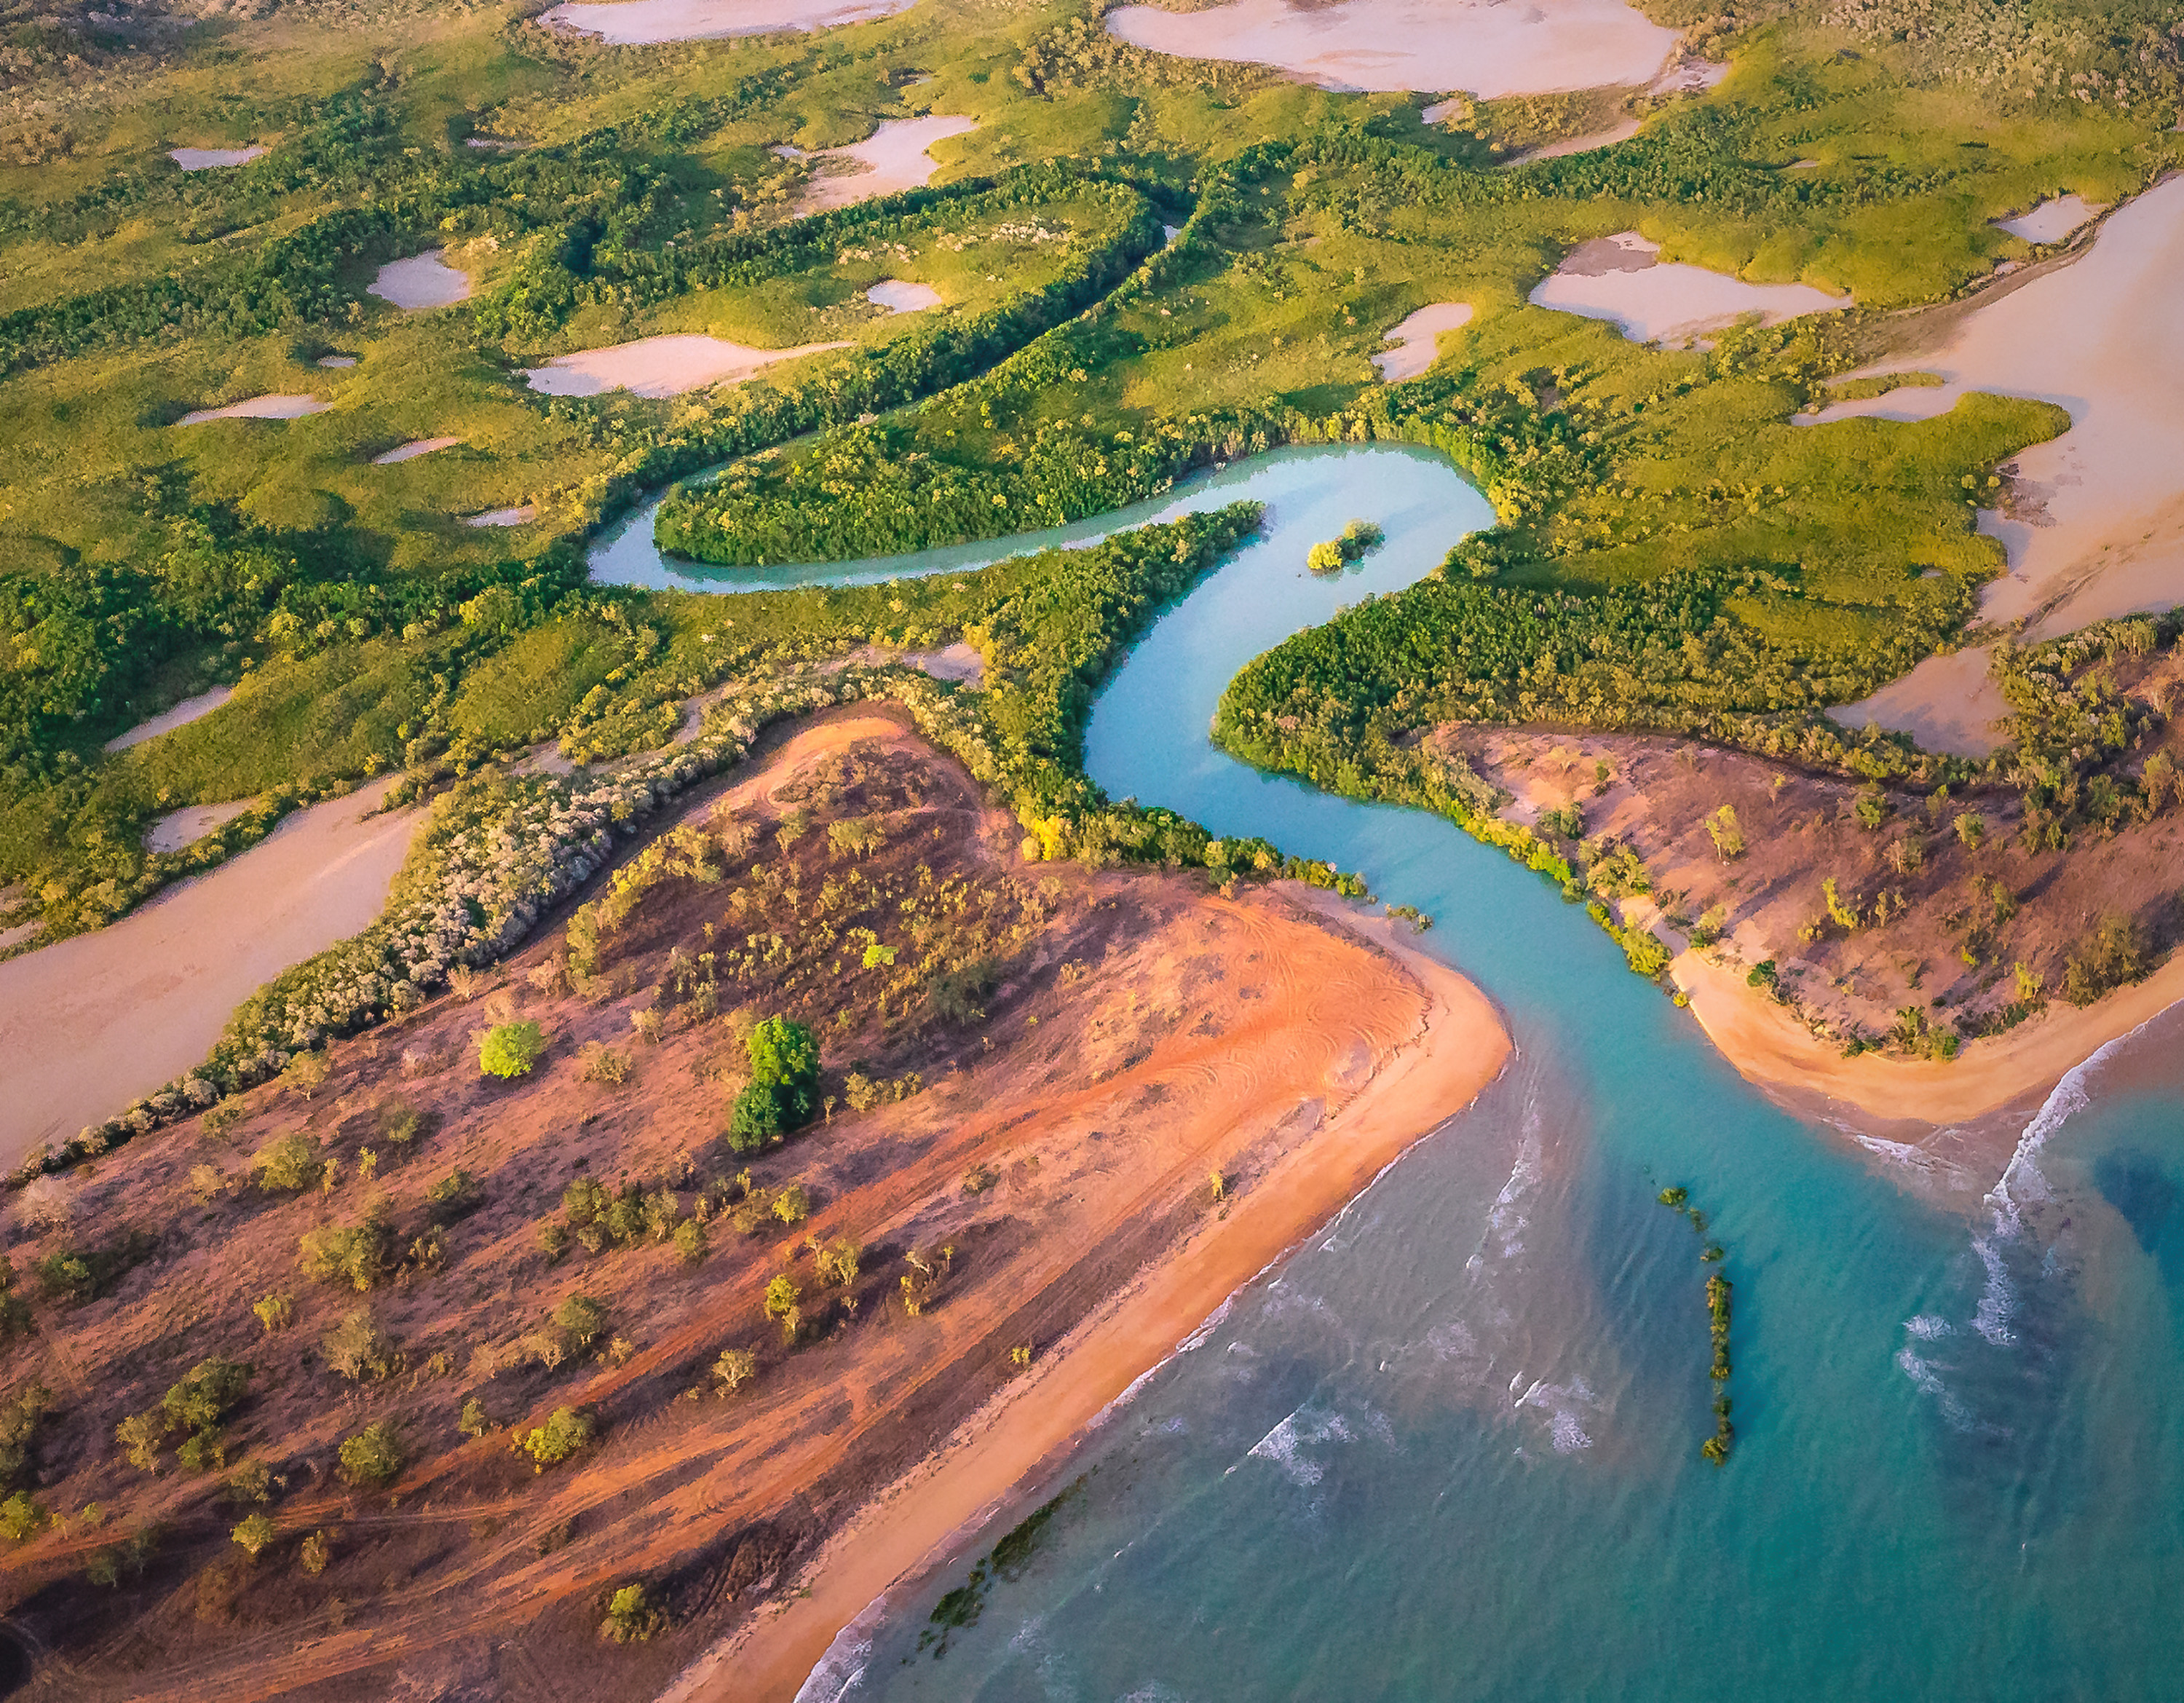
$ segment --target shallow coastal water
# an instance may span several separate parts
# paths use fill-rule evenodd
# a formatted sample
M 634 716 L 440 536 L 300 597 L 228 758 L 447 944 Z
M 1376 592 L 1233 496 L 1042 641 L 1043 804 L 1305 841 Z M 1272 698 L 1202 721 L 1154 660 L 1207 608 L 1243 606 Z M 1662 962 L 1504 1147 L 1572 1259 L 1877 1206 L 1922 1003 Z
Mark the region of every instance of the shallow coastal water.
M 1630 232 L 1580 244 L 1528 298 L 1535 305 L 1614 322 L 1634 342 L 1680 342 L 1754 313 L 1766 324 L 1847 307 L 1850 301 L 1803 285 L 1757 285 L 1728 274 L 1685 264 L 1658 262 L 1658 246 Z
M 1239 1297 L 1112 1414 L 1071 1460 L 841 1644 L 803 1693 L 811 1699 L 1583 1697 L 1759 1696 L 1835 1700 L 1951 1694 L 2003 1699 L 2167 1697 L 2184 1662 L 2184 1632 L 2167 1608 L 2184 1585 L 2183 1356 L 2170 1296 L 2184 1268 L 2184 1168 L 2173 1015 L 2016 1118 L 2034 1133 L 1994 1202 L 1936 1201 L 1885 1149 L 1787 1116 L 1739 1079 L 1661 992 L 1628 974 L 1614 946 L 1539 879 L 1423 813 L 1348 801 L 1242 769 L 1198 736 L 1234 669 L 1291 628 L 1420 575 L 1485 506 L 1433 458 L 1378 449 L 1294 452 L 1228 471 L 1226 494 L 1270 496 L 1269 530 L 1165 617 L 1103 690 L 1088 731 L 1088 767 L 1106 788 L 1367 872 L 1380 898 L 1421 905 L 1438 919 L 1424 939 L 1503 1007 L 1520 1056 L 1479 1104 L 1415 1148 L 1323 1234 Z M 1652 1196 L 1674 1182 L 1710 1214 L 1735 1285 L 1735 1456 L 1718 1471 L 1697 1454 L 1710 1426 L 1701 1242 Z M 935 1653 L 932 1606 L 1029 1506 L 1067 1494 L 1028 1559 L 988 1583 L 979 1615 Z M 1301 571 L 1303 544 L 1354 515 L 1381 522 L 1389 545 L 1331 586 Z
M 848 346 L 840 341 L 769 350 L 697 333 L 672 333 L 553 357 L 542 367 L 522 370 L 531 388 L 542 394 L 560 396 L 592 396 L 623 388 L 639 396 L 664 398 L 714 385 L 743 382 L 770 365 Z

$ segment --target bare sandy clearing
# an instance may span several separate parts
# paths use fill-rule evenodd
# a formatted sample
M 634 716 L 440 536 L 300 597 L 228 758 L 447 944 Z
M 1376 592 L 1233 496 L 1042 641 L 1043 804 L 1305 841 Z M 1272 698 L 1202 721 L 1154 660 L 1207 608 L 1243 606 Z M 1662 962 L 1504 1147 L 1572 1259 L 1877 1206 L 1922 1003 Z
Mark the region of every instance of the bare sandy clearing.
M 913 0 L 571 0 L 545 13 L 540 21 L 549 28 L 593 36 L 610 45 L 643 45 L 793 31 L 816 31 L 892 16 L 907 8 Z
M 174 423 L 181 427 L 215 420 L 232 418 L 287 421 L 329 410 L 332 405 L 308 395 L 270 394 L 209 409 L 192 410 Z
M 621 388 L 644 397 L 667 397 L 717 384 L 744 382 L 770 365 L 850 345 L 840 341 L 781 349 L 764 349 L 696 333 L 658 336 L 553 358 L 545 366 L 524 371 L 532 388 L 545 394 L 577 397 L 591 396 Z
M 866 141 L 844 148 L 822 150 L 807 157 L 820 162 L 844 162 L 848 169 L 838 173 L 822 165 L 798 202 L 799 213 L 820 212 L 929 183 L 939 164 L 926 152 L 933 143 L 976 130 L 978 121 L 968 117 L 931 114 L 915 119 L 883 120 Z
M 2044 245 L 2058 243 L 2098 216 L 2106 208 L 2089 204 L 2075 193 L 2043 201 L 2023 215 L 1996 221 L 1996 227 L 2030 243 Z
M 467 299 L 472 292 L 468 275 L 444 263 L 445 249 L 436 249 L 382 265 L 368 292 L 408 312 L 447 306 Z
M 1682 342 L 1755 312 L 1769 325 L 1808 314 L 1847 307 L 1851 299 L 1834 297 L 1805 285 L 1754 285 L 1735 276 L 1693 265 L 1658 262 L 1658 247 L 1633 232 L 1580 243 L 1528 298 L 1535 305 L 1614 322 L 1634 342 Z
M 868 300 L 896 314 L 920 311 L 939 306 L 942 299 L 939 293 L 930 286 L 915 282 L 889 279 L 874 284 L 865 293 Z
M 181 850 L 251 808 L 252 800 L 244 800 L 217 804 L 187 807 L 158 817 L 145 832 L 144 843 L 148 850 L 159 854 Z
M 218 686 L 185 699 L 164 713 L 140 723 L 106 743 L 103 749 L 109 753 L 125 750 L 210 713 L 233 695 L 233 686 Z
M 528 524 L 538 517 L 535 505 L 526 504 L 493 510 L 462 517 L 463 525 L 477 528 L 495 527 L 515 527 Z
M 320 367 L 332 369 L 347 369 L 354 367 L 359 363 L 357 356 L 336 354 L 320 357 L 316 363 Z
M 1107 29 L 1126 42 L 1172 56 L 1269 64 L 1326 87 L 1351 91 L 1463 90 L 1481 98 L 1646 83 L 1661 73 L 1677 45 L 1675 32 L 1652 23 L 1621 0 L 1535 0 L 1524 5 L 1502 5 L 1496 0 L 1343 0 L 1343 3 L 1303 8 L 1280 0 L 1234 0 L 1206 10 L 1177 14 L 1146 5 L 1124 6 L 1107 14 Z
M 459 437 L 444 436 L 406 442 L 373 458 L 372 465 L 380 466 L 397 464 L 461 444 L 464 440 Z
M 2109 216 L 2094 241 L 2057 263 L 2033 269 L 1969 312 L 1936 316 L 1931 334 L 1939 346 L 1910 348 L 1875 372 L 1923 367 L 1944 377 L 1941 388 L 1901 388 L 1881 397 L 1835 405 L 1812 418 L 1816 426 L 1853 416 L 1904 421 L 1935 417 L 1973 390 L 2047 399 L 2069 410 L 2074 425 L 2061 437 L 2025 451 L 2010 464 L 2008 511 L 1983 516 L 1981 530 L 2003 541 L 2011 570 L 1982 593 L 1981 616 L 1997 623 L 2027 619 L 2031 639 L 2050 637 L 2106 617 L 2175 606 L 2184 595 L 2184 335 L 2178 281 L 2184 274 L 2184 177 L 2173 177 Z
M 1513 167 L 1568 156 L 1613 145 L 1636 137 L 1641 128 L 1641 120 L 1633 117 L 1602 131 L 1563 138 L 1518 154 L 1504 163 L 1507 167 Z
M 1905 675 L 1864 700 L 1830 709 L 1826 714 L 1845 727 L 1859 730 L 1869 723 L 1911 735 L 1923 749 L 1975 758 L 1990 755 L 2001 740 L 1993 724 L 2009 711 L 1989 674 L 1989 650 L 1981 646 L 1930 656 Z
M 178 148 L 170 150 L 168 155 L 185 172 L 242 165 L 269 151 L 263 144 L 238 148 Z
M 1418 309 L 1386 332 L 1386 340 L 1398 346 L 1370 357 L 1384 382 L 1395 382 L 1416 377 L 1429 370 L 1437 356 L 1439 335 L 1466 326 L 1474 315 L 1471 304 L 1462 303 L 1435 303 Z
M 293 814 L 263 842 L 201 877 L 181 885 L 107 928 L 56 943 L 0 964 L 0 1057 L 8 1059 L 8 1094 L 0 1097 L 0 1164 L 12 1164 L 41 1142 L 63 1140 L 201 1062 L 237 1004 L 278 972 L 365 926 L 378 913 L 408 846 L 415 812 L 365 818 L 394 782 L 393 779 Z

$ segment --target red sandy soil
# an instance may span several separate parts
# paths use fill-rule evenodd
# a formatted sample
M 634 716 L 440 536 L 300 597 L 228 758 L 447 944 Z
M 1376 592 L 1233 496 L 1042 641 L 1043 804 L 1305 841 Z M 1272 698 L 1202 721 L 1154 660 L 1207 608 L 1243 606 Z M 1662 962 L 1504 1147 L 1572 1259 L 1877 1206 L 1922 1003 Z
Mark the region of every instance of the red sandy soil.
M 275 1695 L 649 1699 L 770 1602 L 792 1608 L 710 1669 L 713 1695 L 788 1696 L 838 1624 L 1080 1426 L 1268 1259 L 1336 1212 L 1389 1159 L 1474 1097 L 1507 1047 L 1490 1008 L 1467 984 L 1284 891 L 1216 896 L 1197 877 L 1027 868 L 967 776 L 884 712 L 865 706 L 808 724 L 724 796 L 685 814 L 722 844 L 721 879 L 674 876 L 649 889 L 607 945 L 586 997 L 530 976 L 561 944 L 542 939 L 470 1003 L 451 997 L 335 1049 L 333 1077 L 307 1103 L 286 1085 L 258 1089 L 223 1136 L 183 1123 L 11 1205 L 8 1249 L 30 1295 L 29 1263 L 57 1248 L 120 1248 L 125 1226 L 151 1238 L 96 1300 L 39 1299 L 36 1335 L 8 1350 L 8 1395 L 40 1379 L 56 1397 L 22 1483 L 66 1524 L 0 1555 L 8 1623 L 36 1657 L 26 1696 L 242 1703 Z M 931 1085 L 904 1100 L 831 1117 L 748 1162 L 722 1145 L 739 1008 L 822 1025 L 830 1093 L 851 1061 Z M 114 1428 L 213 1354 L 254 1364 L 250 1393 L 226 1423 L 226 1460 L 265 1463 L 278 1538 L 253 1563 L 227 1536 L 251 1505 L 221 1498 L 219 1476 L 131 1467 Z M 982 1016 L 951 1024 L 885 990 L 891 970 L 845 971 L 817 919 L 850 867 L 918 900 L 874 924 L 902 953 L 984 941 L 1002 959 Z M 404 1247 L 426 1226 L 426 1187 L 458 1165 L 474 1174 L 483 1203 L 447 1230 L 446 1253 L 359 1295 L 313 1281 L 298 1269 L 298 1237 L 385 1196 Z M 683 1218 L 708 1202 L 708 1257 L 694 1265 L 664 1242 L 546 1259 L 536 1234 L 574 1176 L 671 1188 Z M 664 999 L 660 1041 L 632 1042 L 632 1012 L 652 1003 L 670 952 L 729 948 L 777 933 L 783 967 L 720 993 L 721 1019 Z M 248 1154 L 297 1129 L 343 1163 L 332 1192 L 274 1196 L 241 1181 Z M 353 1386 L 326 1367 L 320 1337 L 365 1305 L 404 1356 L 395 1376 Z M 512 1007 L 553 1037 L 540 1068 L 508 1084 L 476 1074 L 473 1035 Z M 382 1418 L 400 1426 L 411 1460 L 389 1490 L 354 1491 L 334 1471 L 338 1442 Z M 566 1405 L 594 1415 L 600 1438 L 571 1461 L 536 1472 L 508 1434 Z M 552 1367 L 515 1347 L 579 1291 L 607 1308 L 601 1339 Z M 641 1581 L 670 1621 L 649 1643 L 602 1643 L 605 1596 Z M 814 829 L 778 847 L 772 829 L 788 811 L 884 824 L 886 844 L 855 858 Z M 807 1325 L 794 1348 L 761 1315 L 760 1293 L 777 1272 L 801 1285 Z M 744 1165 L 760 1198 L 798 1181 L 814 1208 L 794 1230 L 736 1203 Z M 846 1237 L 864 1250 L 850 1293 L 823 1284 L 808 1249 Z M 577 1050 L 596 1040 L 635 1055 L 624 1086 L 583 1080 Z M 431 1114 L 414 1151 L 396 1157 L 378 1119 L 398 1098 Z M 710 1368 L 726 1347 L 756 1348 L 759 1372 L 738 1395 L 717 1394 Z M 915 1249 L 944 1273 L 915 1318 L 899 1288 Z M 265 1335 L 249 1304 L 276 1289 L 294 1297 L 294 1326 Z M 299 1565 L 304 1537 L 324 1531 L 333 1560 L 315 1577 Z M 886 1486 L 902 1482 L 843 1545 L 821 1549 Z M 454 1422 L 472 1394 L 496 1423 L 473 1441 Z M 86 1582 L 102 1553 L 120 1563 L 118 1585 Z M 918 1470 L 974 1414 L 954 1450 Z

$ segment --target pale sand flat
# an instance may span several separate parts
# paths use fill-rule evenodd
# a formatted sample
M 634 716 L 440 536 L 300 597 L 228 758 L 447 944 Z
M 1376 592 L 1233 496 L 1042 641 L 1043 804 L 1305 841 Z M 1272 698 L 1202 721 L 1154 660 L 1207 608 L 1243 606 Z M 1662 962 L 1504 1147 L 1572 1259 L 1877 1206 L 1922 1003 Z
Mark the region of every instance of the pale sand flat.
M 241 165 L 268 152 L 266 146 L 256 145 L 235 149 L 180 148 L 169 150 L 169 156 L 186 172 Z
M 1634 117 L 1599 132 L 1563 138 L 1519 153 L 1503 163 L 1505 168 L 1518 166 L 1603 148 L 1635 137 L 1641 129 L 1641 120 Z
M 624 388 L 640 396 L 661 398 L 719 384 L 744 382 L 770 365 L 850 345 L 833 341 L 772 351 L 694 333 L 662 335 L 554 358 L 543 367 L 523 370 L 532 388 L 544 394 L 584 398 Z
M 1325 7 L 1295 8 L 1283 0 L 1234 0 L 1210 9 L 1179 14 L 1146 5 L 1125 6 L 1106 14 L 1107 29 L 1125 42 L 1171 56 L 1269 64 L 1329 88 L 1357 91 L 1462 90 L 1482 98 L 1647 83 L 1669 67 L 1679 38 L 1619 0 L 1535 0 L 1524 5 L 1503 5 L 1493 0 L 1350 0 Z
M 396 781 L 391 776 L 355 793 L 292 814 L 262 843 L 167 892 L 107 928 L 56 942 L 0 964 L 0 1057 L 8 1059 L 8 1093 L 0 1096 L 0 1164 L 13 1164 L 39 1142 L 64 1140 L 202 1062 L 237 1005 L 281 970 L 363 928 L 378 914 L 421 814 L 415 810 L 364 819 Z
M 522 505 L 497 509 L 460 518 L 463 525 L 474 528 L 511 528 L 528 524 L 537 518 L 535 505 Z
M 908 8 L 914 0 L 569 0 L 545 13 L 540 21 L 548 27 L 589 35 L 611 45 L 643 45 L 793 31 L 815 31 L 889 17 Z
M 159 817 L 148 827 L 142 840 L 147 850 L 158 854 L 179 851 L 250 809 L 253 801 L 244 800 L 216 804 L 187 807 Z
M 127 749 L 209 714 L 234 695 L 233 686 L 217 686 L 180 701 L 167 712 L 131 728 L 105 744 L 103 750 L 110 753 Z
M 460 437 L 444 436 L 406 442 L 373 458 L 371 465 L 381 466 L 397 464 L 462 444 Z
M 1995 723 L 2010 712 L 1988 672 L 1991 654 L 1984 646 L 1929 656 L 1908 673 L 1864 700 L 1827 710 L 1828 716 L 1847 729 L 1861 731 L 1869 723 L 1883 729 L 1911 735 L 1923 750 L 1976 758 L 1988 757 L 2001 741 Z
M 1658 263 L 1658 247 L 1631 232 L 1581 244 L 1528 298 L 1533 304 L 1615 323 L 1632 341 L 1680 342 L 1756 312 L 1766 324 L 1849 306 L 1852 301 L 1804 285 L 1756 285 L 1730 275 L 1690 265 Z
M 813 160 L 846 162 L 849 170 L 814 176 L 798 203 L 798 212 L 805 214 L 822 211 L 927 184 L 939 166 L 925 151 L 935 142 L 977 129 L 977 121 L 968 117 L 929 114 L 916 119 L 883 120 L 872 137 L 849 147 L 823 150 L 810 156 Z
M 348 369 L 355 367 L 359 363 L 359 358 L 354 355 L 328 355 L 319 358 L 315 364 L 323 368 L 332 369 Z
M 2040 245 L 2057 243 L 2098 216 L 2106 206 L 2090 204 L 2074 193 L 2041 202 L 2026 213 L 1995 222 L 1997 228 L 2030 243 Z
M 332 405 L 304 394 L 265 394 L 218 407 L 192 411 L 174 423 L 184 426 L 229 418 L 287 421 L 329 410 Z
M 877 283 L 865 292 L 867 300 L 895 314 L 920 311 L 939 306 L 942 299 L 939 293 L 928 285 L 914 282 L 889 279 Z
M 1474 315 L 1472 305 L 1462 303 L 1435 303 L 1418 309 L 1386 332 L 1386 340 L 1399 346 L 1370 357 L 1384 382 L 1395 382 L 1416 377 L 1429 370 L 1437 356 L 1439 335 L 1466 326 Z
M 436 249 L 383 265 L 366 291 L 409 312 L 452 305 L 470 297 L 472 289 L 468 275 L 443 263 L 444 249 Z
M 2052 637 L 2103 618 L 2173 606 L 2184 600 L 2184 314 L 2177 311 L 2184 263 L 2184 177 L 2173 177 L 2109 216 L 2097 237 L 2064 262 L 2033 270 L 1996 298 L 1949 321 L 1940 348 L 1910 351 L 1886 369 L 1939 372 L 1946 382 L 1833 405 L 1809 419 L 1818 426 L 1858 416 L 1902 421 L 1938 416 L 1970 390 L 2048 399 L 2070 412 L 2071 429 L 2015 458 L 2014 517 L 1984 514 L 1980 530 L 2004 543 L 2010 571 L 1983 590 L 1980 615 L 1995 623 L 2027 618 L 2029 639 Z

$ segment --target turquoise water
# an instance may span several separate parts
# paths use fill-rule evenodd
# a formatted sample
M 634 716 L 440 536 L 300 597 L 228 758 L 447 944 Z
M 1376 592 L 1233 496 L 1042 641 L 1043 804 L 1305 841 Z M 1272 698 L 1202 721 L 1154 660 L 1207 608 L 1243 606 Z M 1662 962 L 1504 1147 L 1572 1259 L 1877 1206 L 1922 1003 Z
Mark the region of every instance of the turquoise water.
M 1379 449 L 1295 453 L 1230 469 L 1217 497 L 1268 500 L 1269 529 L 1163 619 L 1103 691 L 1089 731 L 1089 768 L 1105 788 L 1366 872 L 1381 898 L 1419 905 L 1438 919 L 1424 940 L 1499 1002 L 1518 1049 L 1507 1072 L 1114 1410 L 1052 1483 L 1032 1487 L 930 1578 L 841 1641 L 804 1695 L 866 1699 L 2153 1699 L 2184 1688 L 2184 1404 L 2176 1286 L 2184 1276 L 2183 1019 L 2166 1017 L 2058 1089 L 1993 1198 L 1938 1197 L 1870 1148 L 1780 1111 L 1730 1071 L 1686 1015 L 1624 969 L 1618 949 L 1541 880 L 1424 815 L 1341 801 L 1228 762 L 1202 736 L 1221 688 L 1247 657 L 1350 600 L 1415 579 L 1486 507 L 1435 457 Z M 1652 1196 L 1673 1182 L 1711 1214 L 1736 1289 L 1734 1459 L 1709 1467 L 1706 1321 L 1696 1238 Z M 1082 1477 L 1028 1566 L 990 1586 L 977 1623 L 922 1649 L 932 1605 L 1023 1510 Z M 1388 546 L 1333 584 L 1301 572 L 1304 548 L 1355 515 L 1382 523 Z

